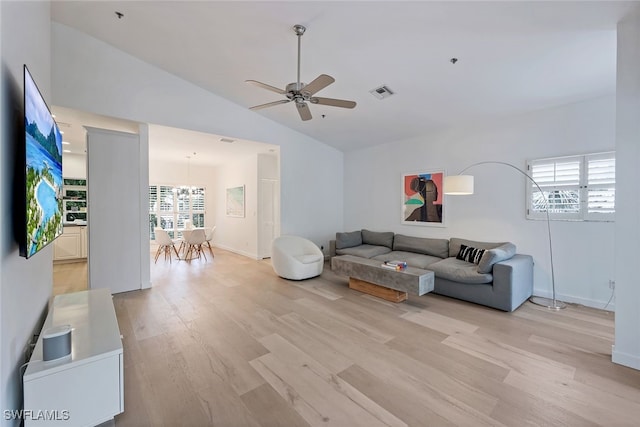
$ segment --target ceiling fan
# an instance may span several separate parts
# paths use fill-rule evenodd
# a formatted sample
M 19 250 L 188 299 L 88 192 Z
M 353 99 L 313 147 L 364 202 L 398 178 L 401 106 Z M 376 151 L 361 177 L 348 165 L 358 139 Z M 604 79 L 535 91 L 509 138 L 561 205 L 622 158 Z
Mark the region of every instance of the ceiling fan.
M 315 97 L 313 95 L 334 82 L 334 78 L 326 74 L 322 74 L 308 84 L 300 83 L 300 52 L 301 36 L 305 33 L 306 29 L 303 25 L 294 25 L 293 29 L 298 38 L 297 82 L 287 84 L 284 90 L 255 80 L 245 80 L 247 82 L 279 94 L 285 95 L 287 99 L 281 100 L 250 107 L 251 111 L 270 107 L 294 101 L 301 119 L 304 121 L 310 120 L 312 116 L 309 108 L 307 102 L 315 104 L 352 109 L 356 106 L 356 102 L 352 101 L 330 98 Z

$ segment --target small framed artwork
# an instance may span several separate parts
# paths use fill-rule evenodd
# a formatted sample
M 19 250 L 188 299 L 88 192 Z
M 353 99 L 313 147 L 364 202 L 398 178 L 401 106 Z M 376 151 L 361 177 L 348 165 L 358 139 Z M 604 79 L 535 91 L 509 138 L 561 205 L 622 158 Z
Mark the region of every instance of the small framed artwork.
M 406 174 L 402 176 L 402 224 L 413 225 L 439 226 L 445 227 L 444 216 L 444 197 L 443 186 L 444 170 L 433 170 L 411 174 Z
M 232 217 L 245 217 L 245 186 L 232 187 L 226 189 L 226 215 Z

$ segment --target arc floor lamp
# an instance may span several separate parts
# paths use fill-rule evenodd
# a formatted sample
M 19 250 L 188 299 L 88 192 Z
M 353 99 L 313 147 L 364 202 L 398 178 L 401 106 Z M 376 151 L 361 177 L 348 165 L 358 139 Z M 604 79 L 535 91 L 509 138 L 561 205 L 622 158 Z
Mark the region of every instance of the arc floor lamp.
M 524 176 L 535 185 L 540 193 L 544 194 L 541 188 L 538 184 L 529 174 L 517 167 L 507 162 L 495 161 L 483 161 L 472 164 L 461 170 L 458 175 L 448 176 L 444 177 L 444 193 L 450 195 L 469 195 L 474 193 L 474 177 L 471 175 L 462 175 L 466 171 L 477 166 L 489 164 L 506 166 L 514 170 Z M 550 222 L 548 199 L 544 198 L 549 246 L 549 251 L 551 272 L 552 298 L 548 298 L 533 296 L 528 299 L 534 304 L 546 307 L 551 310 L 558 310 L 563 309 L 567 306 L 562 302 L 556 300 L 552 241 Z

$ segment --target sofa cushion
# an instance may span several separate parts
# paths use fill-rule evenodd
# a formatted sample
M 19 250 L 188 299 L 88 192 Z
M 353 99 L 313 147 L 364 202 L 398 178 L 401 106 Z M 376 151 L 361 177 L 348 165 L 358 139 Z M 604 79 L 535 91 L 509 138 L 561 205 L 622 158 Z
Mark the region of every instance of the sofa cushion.
M 336 233 L 336 249 L 340 249 L 353 247 L 358 246 L 362 244 L 362 234 L 360 230 L 356 231 L 350 232 L 340 232 Z
M 446 239 L 438 239 L 414 237 L 398 234 L 396 234 L 393 241 L 393 251 L 399 251 L 412 252 L 435 256 L 441 258 L 447 258 L 449 250 L 449 241 Z
M 481 249 L 468 246 L 462 244 L 460 250 L 455 258 L 461 260 L 477 264 L 479 264 L 482 257 L 486 249 Z
M 376 256 L 372 259 L 379 260 L 382 262 L 387 261 L 394 261 L 394 260 L 406 262 L 409 266 L 427 270 L 429 266 L 434 263 L 442 260 L 442 258 L 413 252 L 393 251 L 382 255 Z
M 491 249 L 496 248 L 502 245 L 507 242 L 485 242 L 475 241 L 457 238 L 451 238 L 449 242 L 449 257 L 456 257 L 460 250 L 461 245 L 465 244 L 464 245 L 476 248 L 483 249 Z
M 450 257 L 429 265 L 429 270 L 433 270 L 437 277 L 457 282 L 469 284 L 483 284 L 490 283 L 494 280 L 492 274 L 484 273 L 486 274 L 478 273 L 476 265 L 453 257 Z
M 498 247 L 491 249 L 485 251 L 478 265 L 478 273 L 488 273 L 492 272 L 493 265 L 501 261 L 507 260 L 511 258 L 515 255 L 516 251 L 516 246 L 512 243 L 506 243 Z
M 357 256 L 365 258 L 370 258 L 387 253 L 392 251 L 388 247 L 384 246 L 379 246 L 366 244 L 362 244 L 362 245 L 354 247 L 345 248 L 336 250 L 336 255 L 350 255 Z
M 385 246 L 392 250 L 392 246 L 393 248 L 394 232 L 376 232 L 364 229 L 362 231 L 362 243 L 365 244 L 381 246 Z

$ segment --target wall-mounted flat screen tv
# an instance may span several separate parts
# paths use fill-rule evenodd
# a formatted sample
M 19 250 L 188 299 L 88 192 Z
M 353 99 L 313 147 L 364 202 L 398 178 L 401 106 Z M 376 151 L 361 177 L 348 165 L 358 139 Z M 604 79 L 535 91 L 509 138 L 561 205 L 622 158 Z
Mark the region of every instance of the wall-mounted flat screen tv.
M 25 137 L 25 211 L 26 235 L 20 249 L 21 255 L 29 258 L 53 241 L 63 232 L 62 163 L 62 135 L 49 109 L 25 64 L 24 69 L 24 115 Z

